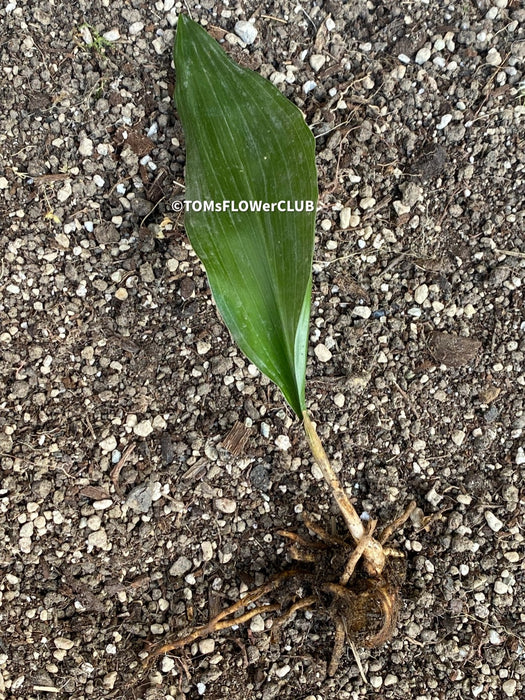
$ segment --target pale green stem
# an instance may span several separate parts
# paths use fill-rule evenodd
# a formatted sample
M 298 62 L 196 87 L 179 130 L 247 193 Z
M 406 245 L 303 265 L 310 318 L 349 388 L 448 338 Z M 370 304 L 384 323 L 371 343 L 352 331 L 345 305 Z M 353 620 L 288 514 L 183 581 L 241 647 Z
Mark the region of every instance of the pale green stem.
M 333 494 L 335 500 L 344 518 L 350 533 L 357 545 L 365 535 L 365 528 L 362 522 L 350 501 L 331 465 L 314 426 L 307 412 L 303 410 L 303 424 L 308 442 L 313 456 Z M 382 545 L 376 540 L 371 537 L 363 552 L 363 558 L 365 562 L 365 567 L 368 573 L 376 576 L 381 574 L 385 564 L 385 555 Z

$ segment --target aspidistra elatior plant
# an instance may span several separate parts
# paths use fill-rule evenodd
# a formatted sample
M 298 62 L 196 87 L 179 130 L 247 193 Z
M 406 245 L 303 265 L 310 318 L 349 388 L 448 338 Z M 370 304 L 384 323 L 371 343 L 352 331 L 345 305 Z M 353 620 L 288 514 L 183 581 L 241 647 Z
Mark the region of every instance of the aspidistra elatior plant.
M 186 149 L 186 201 L 202 203 L 202 207 L 189 206 L 185 215 L 185 227 L 194 250 L 204 265 L 216 305 L 235 341 L 247 357 L 280 388 L 290 406 L 302 422 L 313 455 L 330 487 L 356 543 L 360 543 L 364 566 L 369 575 L 379 576 L 385 564 L 385 551 L 380 542 L 367 534 L 328 460 L 306 408 L 305 384 L 314 241 L 315 208 L 305 203 L 317 203 L 317 176 L 315 162 L 315 140 L 299 109 L 281 94 L 274 85 L 257 74 L 234 63 L 214 39 L 199 25 L 184 15 L 179 15 L 174 55 L 176 74 L 175 105 L 183 127 Z M 245 211 L 234 211 L 240 202 L 292 203 L 285 207 L 254 211 L 252 205 Z M 204 206 L 205 202 L 236 204 L 219 211 Z

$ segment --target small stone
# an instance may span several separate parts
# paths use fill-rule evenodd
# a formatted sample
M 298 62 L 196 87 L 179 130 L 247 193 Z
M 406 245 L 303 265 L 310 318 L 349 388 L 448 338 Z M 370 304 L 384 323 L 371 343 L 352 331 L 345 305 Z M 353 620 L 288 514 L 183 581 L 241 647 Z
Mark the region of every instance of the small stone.
M 340 212 L 339 217 L 340 225 L 341 229 L 348 229 L 350 225 L 350 221 L 352 213 L 351 208 L 347 207 L 343 207 Z
M 387 686 L 396 685 L 399 681 L 398 677 L 392 674 L 387 674 L 387 675 L 384 680 L 384 686 Z
M 489 509 L 485 513 L 485 519 L 491 530 L 495 532 L 499 532 L 503 527 L 503 522 L 496 517 Z
M 139 269 L 141 278 L 145 283 L 151 283 L 155 281 L 155 277 L 151 263 L 148 262 L 141 265 Z
M 313 54 L 310 58 L 310 65 L 315 72 L 319 71 L 324 65 L 326 61 L 326 56 L 319 54 Z
M 201 542 L 201 548 L 203 556 L 203 561 L 208 562 L 206 561 L 210 561 L 213 557 L 214 552 L 213 551 L 213 547 L 211 542 L 209 541 L 205 541 Z
M 103 34 L 103 38 L 107 40 L 107 41 L 114 42 L 119 40 L 120 36 L 119 30 L 117 29 L 113 29 L 108 31 Z
M 115 294 L 115 298 L 121 301 L 123 301 L 127 299 L 129 295 L 127 290 L 124 288 L 120 288 L 116 290 Z
M 367 210 L 372 208 L 376 203 L 376 199 L 373 197 L 365 197 L 360 200 L 360 208 L 363 210 Z
M 432 506 L 437 507 L 441 501 L 443 497 L 443 496 L 437 493 L 434 487 L 432 487 L 428 493 L 426 495 L 426 499 Z
M 138 485 L 131 490 L 126 499 L 125 505 L 136 512 L 143 513 L 147 513 L 152 506 L 153 498 L 153 493 L 156 486 L 152 483 L 144 483 Z
M 112 500 L 108 498 L 109 499 L 104 499 L 98 500 L 93 502 L 93 508 L 97 511 L 105 510 L 109 508 L 113 505 L 113 501 Z
M 150 419 L 139 422 L 139 423 L 133 427 L 133 431 L 137 436 L 142 437 L 146 437 L 150 435 L 153 431 L 153 427 Z
M 265 625 L 264 620 L 260 614 L 255 616 L 254 616 L 250 622 L 250 630 L 255 633 L 259 633 L 265 631 Z
M 105 185 L 105 181 L 99 174 L 95 174 L 93 177 L 93 181 L 96 186 L 100 188 L 101 188 Z
M 150 630 L 152 634 L 159 635 L 165 634 L 164 633 L 164 628 L 162 624 L 158 623 L 154 623 L 150 626 Z
M 424 303 L 427 299 L 429 294 L 429 287 L 425 284 L 421 284 L 415 289 L 414 294 L 414 299 L 416 303 L 420 305 Z
M 320 343 L 314 348 L 314 352 L 317 358 L 321 362 L 328 362 L 332 359 L 332 354 L 325 344 Z
M 107 535 L 106 531 L 102 527 L 98 530 L 90 533 L 87 539 L 88 545 L 92 547 L 97 547 L 101 549 L 106 549 L 108 544 Z
M 370 318 L 372 312 L 370 308 L 366 306 L 355 306 L 353 310 L 354 315 L 358 316 L 366 320 L 366 319 Z
M 383 683 L 383 680 L 381 676 L 371 676 L 370 679 L 370 685 L 375 689 L 379 689 Z
M 258 32 L 253 23 L 243 20 L 239 20 L 235 25 L 234 30 L 236 35 L 246 44 L 253 44 L 257 36 Z
M 495 48 L 491 48 L 487 53 L 486 62 L 490 65 L 496 66 L 501 65 L 502 61 L 501 54 Z
M 118 672 L 116 671 L 112 671 L 104 676 L 103 679 L 103 686 L 108 689 L 112 690 L 116 681 L 118 677 Z
M 192 568 L 192 563 L 186 556 L 181 556 L 172 565 L 169 570 L 169 574 L 175 577 L 182 576 Z
M 316 88 L 317 84 L 315 81 L 309 80 L 304 83 L 302 87 L 304 93 L 307 94 L 312 91 Z
M 285 451 L 289 450 L 291 447 L 291 443 L 289 437 L 285 435 L 280 435 L 275 439 L 275 444 L 280 450 Z
M 70 244 L 70 240 L 68 236 L 64 233 L 58 233 L 55 237 L 57 244 L 61 247 L 65 249 L 69 248 Z
M 111 435 L 102 440 L 99 444 L 100 448 L 105 452 L 110 452 L 114 450 L 117 446 L 117 440 L 115 436 Z
M 196 345 L 197 353 L 200 355 L 204 355 L 208 353 L 211 348 L 211 344 L 207 342 L 200 340 L 199 340 Z
M 519 466 L 525 464 L 525 449 L 521 446 L 519 446 L 517 451 L 515 459 L 515 463 Z
M 7 178 L 4 177 L 0 177 L 0 190 L 8 189 L 9 185 Z
M 215 642 L 212 638 L 208 638 L 200 641 L 198 645 L 201 654 L 210 654 L 214 652 L 215 648 Z
M 461 446 L 465 438 L 466 434 L 463 430 L 458 429 L 453 432 L 451 436 L 452 441 L 455 445 L 460 446 Z
M 158 36 L 152 41 L 152 45 L 157 55 L 162 55 L 166 48 L 166 44 L 163 38 L 164 37 Z
M 94 532 L 100 529 L 101 525 L 101 517 L 98 515 L 93 515 L 87 519 L 87 526 L 90 530 Z
M 334 403 L 337 407 L 341 408 L 344 406 L 345 402 L 345 398 L 344 394 L 340 393 L 337 393 L 334 397 L 333 399 Z
M 494 587 L 494 592 L 497 594 L 502 595 L 506 595 L 508 592 L 508 586 L 502 581 L 497 581 L 495 582 Z
M 235 501 L 231 499 L 225 498 L 217 498 L 214 502 L 216 509 L 221 512 L 227 514 L 231 514 L 235 512 L 237 505 Z
M 92 140 L 84 136 L 80 140 L 79 148 L 78 151 L 81 156 L 88 157 L 92 155 L 94 149 L 94 145 Z
M 515 551 L 509 551 L 504 554 L 505 559 L 511 563 L 515 563 L 519 562 L 520 558 L 519 552 Z
M 422 65 L 430 59 L 431 55 L 431 48 L 429 45 L 425 45 L 418 51 L 415 57 L 415 64 Z
M 282 678 L 284 677 L 290 672 L 291 668 L 288 664 L 287 664 L 275 670 L 275 673 L 278 678 Z
M 515 696 L 516 691 L 517 687 L 517 681 L 514 679 L 508 679 L 502 684 L 502 688 L 505 693 L 508 697 L 511 697 Z
M 440 121 L 437 125 L 436 128 L 437 130 L 441 130 L 448 126 L 452 120 L 452 114 L 448 113 L 442 116 Z
M 69 650 L 74 647 L 75 643 L 74 641 L 67 638 L 59 637 L 58 637 L 54 639 L 54 643 L 57 649 L 65 650 Z
M 62 203 L 66 201 L 70 197 L 72 193 L 72 188 L 70 182 L 66 182 L 63 187 L 59 189 L 56 195 L 58 201 Z
M 174 669 L 175 665 L 175 660 L 169 656 L 165 656 L 162 661 L 161 666 L 161 671 L 164 673 L 168 673 Z
M 143 29 L 144 27 L 144 23 L 140 21 L 135 21 L 137 22 L 134 22 L 130 25 L 128 30 L 130 35 L 136 35 L 140 33 Z
M 410 206 L 409 206 L 405 204 L 400 200 L 395 200 L 393 203 L 393 207 L 395 211 L 398 216 L 401 216 L 410 212 Z

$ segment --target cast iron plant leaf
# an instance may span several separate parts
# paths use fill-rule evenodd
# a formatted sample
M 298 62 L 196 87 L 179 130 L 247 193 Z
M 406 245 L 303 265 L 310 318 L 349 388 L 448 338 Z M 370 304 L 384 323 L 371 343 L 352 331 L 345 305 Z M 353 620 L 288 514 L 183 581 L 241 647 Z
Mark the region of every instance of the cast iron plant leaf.
M 204 265 L 216 304 L 235 341 L 250 360 L 279 386 L 293 410 L 300 416 L 305 409 L 305 378 L 317 185 L 314 138 L 299 109 L 283 96 L 275 86 L 254 72 L 236 65 L 204 29 L 184 15 L 179 15 L 175 48 L 176 84 L 175 101 L 186 139 L 186 201 L 221 203 L 227 201 L 238 208 L 240 202 L 285 203 L 281 208 L 304 208 L 300 211 L 224 211 L 186 211 L 185 226 L 192 246 Z

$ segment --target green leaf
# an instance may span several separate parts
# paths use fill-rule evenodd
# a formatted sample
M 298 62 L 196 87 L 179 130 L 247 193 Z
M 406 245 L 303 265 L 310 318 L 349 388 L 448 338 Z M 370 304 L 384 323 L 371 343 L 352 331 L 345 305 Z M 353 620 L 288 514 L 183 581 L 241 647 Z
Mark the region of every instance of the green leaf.
M 216 304 L 235 341 L 248 358 L 279 386 L 293 410 L 300 416 L 305 407 L 305 378 L 317 185 L 314 139 L 299 109 L 288 100 L 269 82 L 257 74 L 234 63 L 204 29 L 184 15 L 179 15 L 174 55 L 176 71 L 175 101 L 186 139 L 186 203 L 185 226 L 192 245 L 205 267 Z M 238 208 L 241 202 L 290 203 L 289 208 L 312 205 L 312 211 L 228 211 L 195 211 L 189 202 L 219 202 L 234 202 Z

